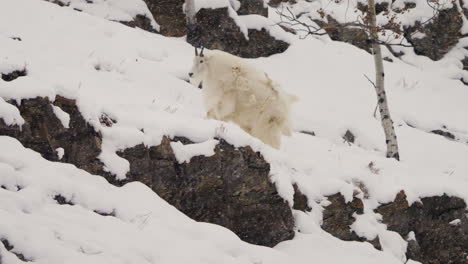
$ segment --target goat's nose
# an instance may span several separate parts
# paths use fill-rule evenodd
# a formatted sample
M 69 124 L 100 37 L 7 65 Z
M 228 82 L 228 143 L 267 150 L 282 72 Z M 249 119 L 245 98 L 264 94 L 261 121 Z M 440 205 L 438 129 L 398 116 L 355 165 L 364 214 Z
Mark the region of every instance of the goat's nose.
M 189 77 L 192 77 L 193 75 L 193 73 L 191 71 L 189 74 Z

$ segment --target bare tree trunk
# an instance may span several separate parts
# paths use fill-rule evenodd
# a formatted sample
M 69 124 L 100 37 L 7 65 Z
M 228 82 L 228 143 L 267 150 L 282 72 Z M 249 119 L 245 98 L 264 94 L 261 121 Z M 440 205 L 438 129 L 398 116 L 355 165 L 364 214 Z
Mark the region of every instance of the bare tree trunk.
M 383 127 L 386 139 L 387 149 L 387 158 L 394 158 L 399 161 L 399 154 L 397 138 L 392 120 L 390 114 L 388 103 L 384 86 L 384 79 L 385 75 L 384 71 L 382 54 L 380 45 L 378 42 L 378 30 L 376 22 L 376 17 L 375 4 L 374 0 L 368 0 L 368 4 L 370 23 L 370 35 L 372 41 L 372 45 L 375 67 L 376 77 L 376 81 L 375 86 L 380 114 L 381 118 L 381 122 Z

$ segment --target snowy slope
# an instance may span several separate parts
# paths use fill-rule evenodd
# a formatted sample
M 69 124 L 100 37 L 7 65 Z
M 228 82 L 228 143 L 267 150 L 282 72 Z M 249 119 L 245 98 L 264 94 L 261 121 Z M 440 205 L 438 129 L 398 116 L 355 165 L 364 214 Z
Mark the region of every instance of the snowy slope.
M 77 11 L 87 13 L 91 15 L 103 18 L 113 21 L 126 22 L 133 21 L 137 15 L 144 16 L 149 19 L 152 27 L 159 31 L 159 26 L 154 19 L 151 13 L 143 0 L 47 0 L 47 1 L 59 4 Z
M 181 161 L 196 155 L 211 155 L 214 135 L 220 136 L 236 146 L 249 145 L 262 153 L 272 166 L 271 176 L 285 200 L 292 201 L 292 183 L 298 182 L 301 189 L 311 200 L 314 210 L 309 214 L 295 212 L 297 228 L 302 230 L 294 240 L 282 243 L 273 249 L 254 246 L 241 242 L 231 231 L 213 225 L 194 222 L 163 201 L 142 184 L 133 183 L 121 188 L 113 187 L 100 177 L 92 176 L 69 165 L 45 161 L 38 154 L 24 148 L 14 139 L 0 136 L 0 183 L 7 189 L 0 189 L 0 238 L 6 239 L 27 258 L 42 263 L 187 263 L 309 263 L 313 260 L 324 263 L 397 263 L 403 260 L 406 242 L 394 233 L 387 231 L 372 211 L 379 203 L 391 201 L 399 190 L 404 188 L 411 202 L 421 197 L 446 193 L 468 199 L 468 146 L 465 142 L 448 140 L 428 132 L 445 126 L 467 141 L 468 137 L 467 105 L 468 91 L 459 81 L 450 80 L 442 64 L 427 62 L 422 69 L 400 61 L 386 63 L 388 95 L 400 142 L 401 163 L 384 158 L 384 136 L 379 121 L 372 116 L 376 97 L 373 88 L 362 74 L 373 76 L 372 58 L 365 52 L 343 43 L 336 43 L 324 38 L 292 41 L 291 47 L 283 54 L 251 61 L 263 69 L 289 92 L 297 95 L 302 99 L 294 108 L 295 134 L 284 141 L 281 152 L 270 148 L 233 125 L 206 119 L 199 90 L 185 82 L 193 54 L 192 48 L 181 39 L 170 39 L 38 0 L 3 0 L 0 5 L 0 71 L 5 73 L 26 67 L 28 75 L 10 82 L 0 81 L 0 115 L 8 124 L 23 124 L 18 111 L 4 101 L 43 96 L 54 98 L 56 94 L 75 99 L 85 118 L 103 133 L 103 151 L 100 157 L 107 169 L 122 179 L 130 167 L 128 162 L 116 155 L 115 151 L 140 144 L 158 145 L 163 135 L 184 136 L 201 144 L 188 148 L 176 148 Z M 384 252 L 375 251 L 368 243 L 343 242 L 322 231 L 319 227 L 324 196 L 340 192 L 350 200 L 358 182 L 364 184 L 370 192 L 366 200 L 366 212 L 353 227 L 356 232 L 371 238 L 380 234 Z M 99 122 L 100 113 L 106 113 L 118 122 L 113 127 L 103 127 Z M 21 263 L 0 244 L 0 252 L 5 263 Z M 356 134 L 356 145 L 347 145 L 341 138 L 347 129 Z M 57 193 L 71 200 L 78 206 L 60 205 L 52 199 Z M 94 210 L 106 213 L 114 212 L 115 217 L 96 214 Z M 299 132 L 303 130 L 315 132 L 315 137 Z M 370 161 L 375 165 L 372 171 L 368 166 Z

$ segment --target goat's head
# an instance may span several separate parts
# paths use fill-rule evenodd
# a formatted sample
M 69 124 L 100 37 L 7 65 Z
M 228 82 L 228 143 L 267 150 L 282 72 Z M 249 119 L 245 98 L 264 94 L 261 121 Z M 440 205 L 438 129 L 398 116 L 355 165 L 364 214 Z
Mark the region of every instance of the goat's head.
M 207 71 L 207 67 L 206 58 L 204 54 L 204 47 L 202 47 L 200 51 L 200 53 L 196 47 L 195 50 L 195 55 L 191 71 L 189 73 L 190 81 L 194 86 L 199 87 L 200 87 L 204 77 Z

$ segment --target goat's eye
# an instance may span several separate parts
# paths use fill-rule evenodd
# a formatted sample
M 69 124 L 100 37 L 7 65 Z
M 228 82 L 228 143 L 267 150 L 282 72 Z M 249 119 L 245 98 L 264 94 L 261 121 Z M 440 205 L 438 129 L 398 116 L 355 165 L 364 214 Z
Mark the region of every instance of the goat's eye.
M 200 59 L 200 63 L 203 63 L 205 61 L 201 60 Z

